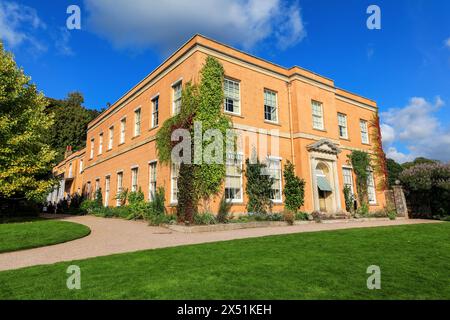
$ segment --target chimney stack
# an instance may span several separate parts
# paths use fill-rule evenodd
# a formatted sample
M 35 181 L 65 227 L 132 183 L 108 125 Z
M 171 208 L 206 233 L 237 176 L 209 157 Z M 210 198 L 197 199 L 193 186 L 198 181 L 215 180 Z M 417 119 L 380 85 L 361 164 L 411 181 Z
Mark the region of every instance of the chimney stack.
M 70 156 L 73 152 L 72 151 L 72 146 L 67 146 L 66 149 L 64 157 L 65 159 Z

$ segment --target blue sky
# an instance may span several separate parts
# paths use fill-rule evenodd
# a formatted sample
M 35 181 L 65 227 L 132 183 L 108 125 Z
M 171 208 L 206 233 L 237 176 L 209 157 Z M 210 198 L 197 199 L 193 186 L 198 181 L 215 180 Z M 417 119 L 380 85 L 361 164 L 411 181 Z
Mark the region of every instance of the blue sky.
M 162 62 L 167 56 L 195 33 L 200 33 L 287 67 L 298 65 L 334 79 L 337 86 L 376 100 L 380 108 L 385 152 L 400 163 L 421 156 L 450 161 L 450 0 L 399 0 L 379 1 L 349 0 L 343 1 L 297 0 L 199 0 L 193 1 L 167 0 L 156 5 L 155 1 L 138 0 L 20 1 L 0 0 L 0 35 L 7 49 L 13 52 L 18 63 L 48 97 L 63 98 L 71 91 L 80 91 L 85 95 L 85 106 L 99 109 L 113 102 Z M 366 27 L 367 7 L 373 3 L 381 8 L 381 30 L 370 30 Z M 81 10 L 81 30 L 66 29 L 67 6 L 77 4 Z

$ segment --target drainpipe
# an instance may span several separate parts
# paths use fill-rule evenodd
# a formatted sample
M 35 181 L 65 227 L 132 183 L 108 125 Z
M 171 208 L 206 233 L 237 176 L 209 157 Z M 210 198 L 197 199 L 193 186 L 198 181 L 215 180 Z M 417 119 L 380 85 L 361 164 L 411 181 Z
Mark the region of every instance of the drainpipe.
M 290 134 L 291 152 L 291 160 L 294 165 L 295 165 L 295 160 L 294 143 L 293 138 L 294 140 L 293 133 L 293 125 L 292 116 L 291 97 L 291 84 L 290 82 L 286 82 L 288 93 L 288 99 L 289 119 Z

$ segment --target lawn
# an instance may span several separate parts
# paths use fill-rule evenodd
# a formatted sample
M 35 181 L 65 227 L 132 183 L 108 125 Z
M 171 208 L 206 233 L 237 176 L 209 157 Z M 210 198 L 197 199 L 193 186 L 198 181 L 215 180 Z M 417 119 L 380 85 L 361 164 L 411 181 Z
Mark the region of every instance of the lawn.
M 355 229 L 274 236 L 142 251 L 50 265 L 0 272 L 0 299 L 450 299 L 450 223 L 440 223 L 390 227 Z M 71 263 L 81 267 L 81 290 L 68 290 L 66 286 L 67 268 Z M 381 290 L 368 290 L 366 284 L 368 275 L 366 271 L 369 265 L 378 265 L 381 269 Z
M 71 222 L 40 219 L 33 219 L 29 221 L 13 223 L 4 223 L 0 224 L 0 253 L 38 247 L 65 242 L 86 236 L 90 233 L 90 229 L 83 225 Z

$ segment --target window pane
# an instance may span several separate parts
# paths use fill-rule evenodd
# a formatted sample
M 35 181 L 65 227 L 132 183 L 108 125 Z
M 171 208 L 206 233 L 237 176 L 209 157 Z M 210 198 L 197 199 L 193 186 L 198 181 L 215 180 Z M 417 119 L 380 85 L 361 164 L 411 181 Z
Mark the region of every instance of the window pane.
M 239 82 L 234 81 L 229 79 L 225 79 L 224 82 L 224 105 L 225 111 L 234 113 L 238 113 L 240 112 L 239 105 L 240 105 L 240 101 Z

